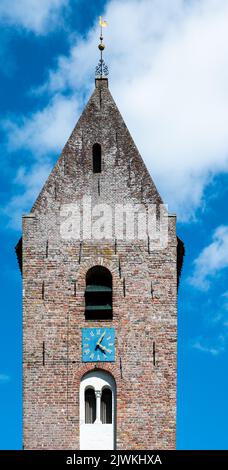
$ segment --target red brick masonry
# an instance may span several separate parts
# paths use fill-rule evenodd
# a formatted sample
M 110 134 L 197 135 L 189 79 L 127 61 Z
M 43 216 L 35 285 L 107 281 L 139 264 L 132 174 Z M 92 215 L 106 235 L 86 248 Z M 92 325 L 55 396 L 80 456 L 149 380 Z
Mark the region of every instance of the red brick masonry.
M 85 241 L 63 240 L 60 235 L 60 209 L 62 204 L 79 202 L 84 195 L 91 196 L 93 204 L 106 203 L 113 207 L 118 203 L 160 204 L 162 201 L 109 91 L 107 79 L 97 79 L 95 89 L 63 151 L 29 215 L 23 217 L 23 365 L 24 443 L 25 449 L 79 449 L 79 386 L 82 375 L 96 367 L 109 371 L 115 378 L 117 389 L 116 449 L 175 449 L 176 419 L 176 363 L 177 307 L 177 244 L 175 216 L 169 216 L 169 245 L 163 250 L 148 250 L 148 241 L 118 241 L 115 247 L 115 239 L 102 243 L 93 239 Z M 113 321 L 85 321 L 85 276 L 88 269 L 95 265 L 104 265 L 111 271 L 113 278 Z M 102 363 L 86 364 L 81 362 L 81 327 L 114 326 L 116 330 L 116 363 Z M 92 146 L 96 141 L 102 146 L 102 174 L 92 174 Z M 127 291 L 124 296 L 123 282 Z

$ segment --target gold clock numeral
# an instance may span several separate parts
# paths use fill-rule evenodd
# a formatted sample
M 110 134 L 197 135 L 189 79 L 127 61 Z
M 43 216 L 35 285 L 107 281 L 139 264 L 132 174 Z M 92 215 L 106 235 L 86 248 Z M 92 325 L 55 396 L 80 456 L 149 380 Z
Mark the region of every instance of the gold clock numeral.
M 110 334 L 107 338 L 107 340 L 110 340 L 111 338 Z
M 85 349 L 84 352 L 85 355 L 87 355 L 91 352 L 90 351 L 89 349 Z
M 95 354 L 93 352 L 90 356 L 90 359 L 94 359 Z
M 100 329 L 98 329 L 97 332 L 97 336 L 101 335 L 100 334 Z
M 90 333 L 91 336 L 94 336 L 94 332 L 92 330 Z
M 107 345 L 112 346 L 113 346 L 113 343 L 110 343 Z

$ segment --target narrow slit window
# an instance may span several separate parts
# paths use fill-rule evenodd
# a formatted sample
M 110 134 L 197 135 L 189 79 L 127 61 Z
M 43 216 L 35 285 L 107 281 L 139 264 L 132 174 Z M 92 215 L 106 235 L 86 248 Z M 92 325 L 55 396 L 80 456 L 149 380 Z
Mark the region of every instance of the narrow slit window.
M 96 142 L 93 146 L 93 173 L 101 173 L 101 145 L 97 143 Z
M 112 391 L 108 388 L 104 388 L 102 392 L 101 401 L 101 420 L 102 424 L 111 424 L 112 422 Z
M 96 418 L 96 398 L 94 389 L 90 388 L 85 390 L 85 424 L 92 424 L 95 422 Z

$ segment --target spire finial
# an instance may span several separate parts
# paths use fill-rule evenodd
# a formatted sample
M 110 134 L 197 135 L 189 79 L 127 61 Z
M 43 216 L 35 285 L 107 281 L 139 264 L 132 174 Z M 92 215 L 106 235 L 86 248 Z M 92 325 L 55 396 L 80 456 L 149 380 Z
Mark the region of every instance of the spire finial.
M 101 78 L 104 76 L 106 77 L 108 74 L 108 68 L 103 59 L 103 52 L 105 48 L 105 46 L 103 42 L 103 28 L 107 26 L 107 22 L 101 18 L 103 17 L 101 16 L 99 17 L 100 33 L 100 42 L 98 46 L 98 47 L 100 51 L 100 59 L 95 71 L 95 74 L 97 78 Z

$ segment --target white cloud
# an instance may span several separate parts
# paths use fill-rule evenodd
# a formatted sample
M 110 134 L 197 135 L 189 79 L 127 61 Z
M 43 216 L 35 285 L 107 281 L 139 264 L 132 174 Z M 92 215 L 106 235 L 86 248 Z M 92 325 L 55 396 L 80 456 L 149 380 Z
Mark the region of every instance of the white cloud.
M 21 230 L 21 225 L 22 215 L 24 210 L 30 210 L 37 197 L 42 186 L 45 182 L 50 172 L 51 172 L 52 166 L 49 162 L 41 162 L 36 163 L 31 167 L 29 171 L 22 167 L 19 168 L 17 175 L 14 182 L 17 188 L 16 195 L 11 198 L 9 202 L 2 211 L 7 217 L 9 220 L 9 227 L 17 230 Z
M 194 272 L 189 280 L 191 284 L 200 289 L 207 290 L 210 286 L 213 276 L 214 276 L 223 269 L 228 267 L 228 226 L 219 226 L 214 232 L 212 242 L 206 247 L 202 251 L 194 262 Z
M 74 127 L 76 118 L 78 115 L 78 105 L 76 97 L 66 98 L 59 94 L 56 94 L 47 107 L 25 118 L 12 120 L 6 120 L 1 123 L 10 137 L 8 144 L 9 151 L 13 151 L 21 148 L 32 151 L 34 154 L 35 158 L 50 152 L 58 152 L 59 150 L 65 143 Z
M 0 374 L 0 384 L 8 383 L 10 380 L 10 376 L 5 374 Z
M 228 292 L 226 291 L 221 294 L 216 296 L 212 303 L 210 296 L 208 300 L 204 303 L 200 305 L 200 314 L 204 316 L 204 326 L 202 334 L 196 338 L 191 342 L 191 347 L 200 351 L 206 353 L 216 356 L 226 351 L 227 351 L 228 341 L 228 330 L 227 328 L 228 324 L 227 317 L 228 305 L 227 301 L 228 297 Z
M 107 5 L 104 15 L 108 22 L 108 26 L 105 30 L 105 41 L 107 48 L 105 59 L 110 69 L 110 88 L 138 147 L 165 201 L 169 204 L 170 210 L 177 211 L 179 219 L 188 220 L 201 205 L 205 186 L 217 173 L 227 171 L 228 165 L 228 89 L 227 85 L 228 73 L 228 2 L 224 0 L 194 0 L 187 2 L 183 0 L 112 0 Z M 13 133 L 8 126 L 10 143 L 16 148 L 29 148 L 35 152 L 43 152 L 62 147 L 73 126 L 75 115 L 74 111 L 79 93 L 88 96 L 88 90 L 92 84 L 89 79 L 98 59 L 97 43 L 99 36 L 99 30 L 96 24 L 85 38 L 76 40 L 67 57 L 59 57 L 56 68 L 50 71 L 49 79 L 41 89 L 52 94 L 53 100 L 49 106 L 25 120 L 22 125 L 12 124 Z M 73 93 L 66 112 L 60 115 L 57 124 L 59 132 L 53 133 L 54 123 L 47 127 L 47 117 L 65 91 Z M 64 132 L 60 130 L 62 118 Z
M 195 1 L 187 3 L 183 0 L 126 1 L 110 1 L 105 13 L 110 25 L 105 31 L 105 41 L 107 45 L 106 61 L 110 64 L 110 76 L 111 90 L 147 165 L 166 199 L 182 218 L 187 219 L 200 205 L 204 188 L 213 175 L 228 170 L 228 135 L 227 131 L 228 111 L 228 91 L 227 87 L 228 65 L 228 1 Z M 51 71 L 48 86 L 49 91 L 55 92 L 68 87 L 74 89 L 77 83 L 81 85 L 89 75 L 94 62 L 97 33 L 96 27 L 89 34 L 87 40 L 79 41 L 72 49 L 69 57 L 60 57 L 57 70 Z M 123 27 L 121 18 L 127 18 Z
M 210 343 L 210 341 L 205 343 L 205 340 L 199 339 L 194 342 L 193 342 L 192 346 L 193 348 L 205 353 L 212 354 L 210 355 L 216 356 L 222 353 L 226 350 L 226 345 L 225 343 L 226 339 L 223 335 L 219 336 L 219 337 L 215 346 L 211 346 Z
M 17 230 L 21 230 L 21 217 L 23 212 L 30 210 L 34 202 L 53 167 L 53 160 L 52 155 L 59 152 L 62 147 L 67 140 L 74 125 L 79 113 L 78 108 L 79 104 L 77 100 L 76 96 L 68 98 L 57 93 L 44 110 L 21 119 L 7 120 L 2 121 L 2 126 L 10 137 L 8 144 L 8 152 L 10 153 L 19 149 L 32 152 L 32 162 L 25 167 L 19 167 L 16 178 L 14 180 L 14 195 L 9 201 L 7 205 L 1 209 L 1 212 L 9 218 L 9 227 Z
M 61 16 L 63 9 L 68 3 L 69 0 L 1 0 L 0 7 L 0 23 L 10 24 L 24 28 L 37 34 L 45 34 L 58 24 L 61 23 Z

